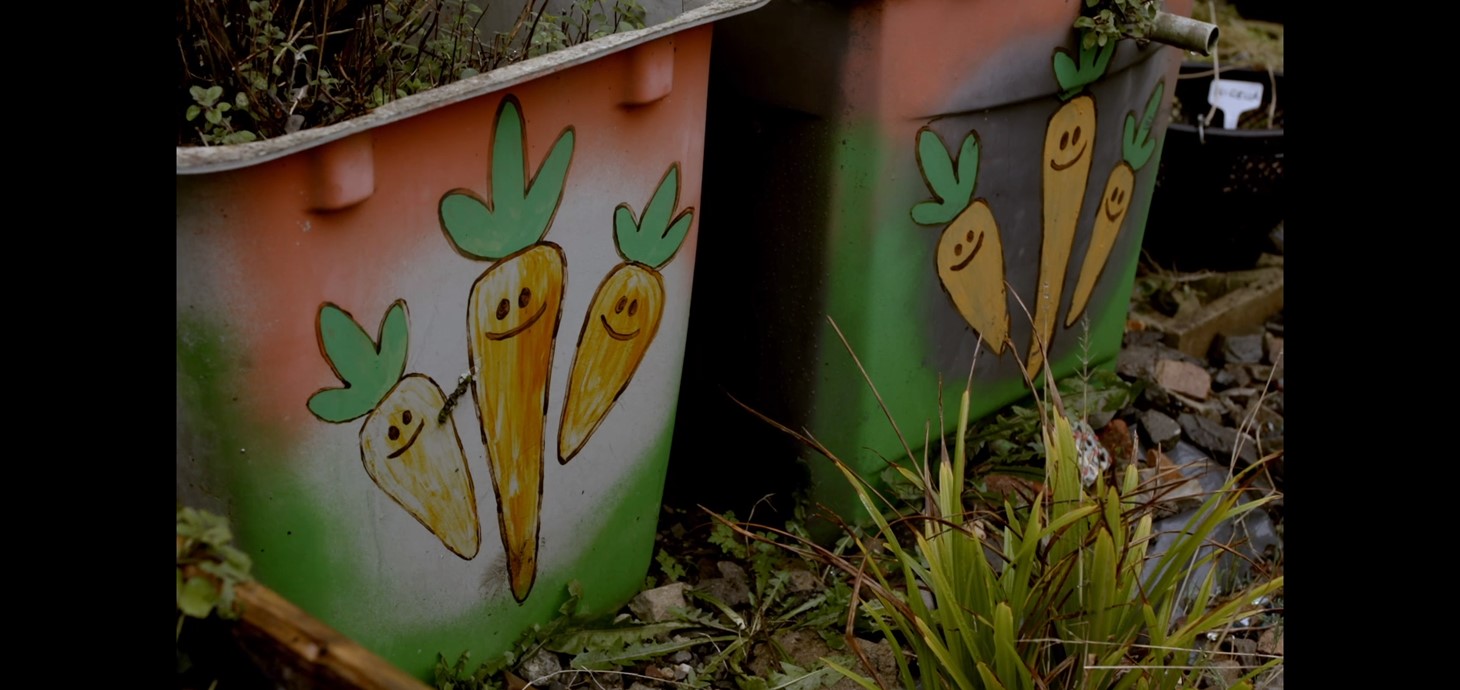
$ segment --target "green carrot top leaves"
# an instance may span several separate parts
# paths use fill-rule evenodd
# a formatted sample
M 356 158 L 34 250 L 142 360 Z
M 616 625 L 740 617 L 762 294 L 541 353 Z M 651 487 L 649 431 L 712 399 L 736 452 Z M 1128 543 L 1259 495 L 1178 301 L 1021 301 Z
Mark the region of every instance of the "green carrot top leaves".
M 641 219 L 636 220 L 632 209 L 627 203 L 621 204 L 614 210 L 615 240 L 619 253 L 624 259 L 657 268 L 668 262 L 680 247 L 692 224 L 693 208 L 685 209 L 671 219 L 678 202 L 679 190 L 679 167 L 676 163 L 671 165 L 645 209 Z
M 338 423 L 349 421 L 364 415 L 373 410 L 404 374 L 408 345 L 408 315 L 405 301 L 397 299 L 382 318 L 377 340 L 372 340 L 351 314 L 330 303 L 323 304 L 318 313 L 317 334 L 322 354 L 345 387 L 319 390 L 308 401 L 308 409 L 323 421 Z
M 929 128 L 925 127 L 919 130 L 917 138 L 917 156 L 920 170 L 935 199 L 917 203 L 912 210 L 912 218 L 917 223 L 927 225 L 941 225 L 951 221 L 969 205 L 976 183 L 979 158 L 979 143 L 975 132 L 971 132 L 964 138 L 955 164 L 941 138 Z
M 1056 78 L 1062 90 L 1061 99 L 1067 100 L 1073 97 L 1088 84 L 1100 78 L 1104 73 L 1114 53 L 1117 43 L 1111 40 L 1102 45 L 1097 41 L 1090 40 L 1094 33 L 1089 31 L 1082 31 L 1077 63 L 1065 49 L 1057 49 L 1052 62 Z
M 506 96 L 499 107 L 492 146 L 488 196 L 484 199 L 468 189 L 454 189 L 441 198 L 439 213 L 442 228 L 456 249 L 469 257 L 481 259 L 499 259 L 539 241 L 546 233 L 563 195 L 565 181 L 574 147 L 575 133 L 571 127 L 564 130 L 542 163 L 536 175 L 528 183 L 527 141 L 519 104 L 514 96 Z
M 1125 118 L 1123 152 L 1125 161 L 1135 170 L 1141 169 L 1149 160 L 1155 149 L 1156 142 L 1150 135 L 1164 90 L 1164 81 L 1159 81 L 1147 102 L 1143 117 L 1138 126 L 1133 112 L 1128 114 Z

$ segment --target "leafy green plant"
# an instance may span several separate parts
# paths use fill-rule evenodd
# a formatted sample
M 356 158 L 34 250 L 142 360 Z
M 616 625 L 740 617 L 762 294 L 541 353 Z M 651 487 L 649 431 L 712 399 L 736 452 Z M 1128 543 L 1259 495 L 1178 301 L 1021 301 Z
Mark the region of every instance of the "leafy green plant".
M 1088 30 L 1082 38 L 1085 49 L 1098 45 L 1104 48 L 1109 42 L 1129 38 L 1143 45 L 1148 41 L 1159 7 L 1159 0 L 1085 0 L 1082 15 L 1075 20 L 1074 28 Z
M 339 122 L 396 100 L 531 57 L 613 33 L 644 27 L 645 11 L 637 0 L 580 0 L 561 16 L 535 13 L 533 0 L 526 0 L 513 25 L 486 37 L 482 2 L 468 0 L 182 0 L 176 18 L 179 145 L 239 144 Z
M 232 534 L 226 519 L 213 513 L 188 507 L 177 506 L 177 548 L 176 569 L 178 618 L 176 634 L 177 673 L 180 679 L 187 673 L 195 673 L 193 653 L 199 651 L 199 644 L 213 644 L 213 639 L 184 641 L 184 624 L 190 618 L 201 621 L 213 619 L 235 620 L 239 615 L 236 599 L 236 587 L 251 580 L 251 561 L 247 555 L 232 545 Z M 223 670 L 203 662 L 197 666 L 210 672 Z M 216 650 L 206 648 L 204 656 Z M 210 657 L 207 661 L 218 661 Z
M 902 687 L 943 688 L 1172 688 L 1193 685 L 1194 671 L 1186 656 L 1197 651 L 1196 639 L 1261 612 L 1256 602 L 1282 588 L 1282 577 L 1254 584 L 1220 601 L 1215 594 L 1216 568 L 1208 568 L 1191 597 L 1185 579 L 1217 557 L 1207 540 L 1221 524 L 1262 506 L 1270 498 L 1242 501 L 1244 485 L 1257 465 L 1230 479 L 1222 490 L 1213 494 L 1158 559 L 1146 556 L 1154 535 L 1150 508 L 1129 498 L 1139 492 L 1137 468 L 1129 466 L 1117 486 L 1108 486 L 1102 474 L 1088 495 L 1081 482 L 1074 434 L 1060 395 L 1046 371 L 1047 402 L 1038 400 L 1045 470 L 1043 489 L 1028 505 L 1005 501 L 998 511 L 969 511 L 963 505 L 967 452 L 964 433 L 955 433 L 952 453 L 943 442 L 937 462 L 913 459 L 894 470 L 924 494 L 921 510 L 897 515 L 894 504 L 814 438 L 767 420 L 831 460 L 857 492 L 890 556 L 879 559 L 865 538 L 856 539 L 862 562 L 820 554 L 847 572 L 860 595 L 851 604 L 872 621 L 895 650 Z M 869 690 L 878 686 L 849 667 L 827 659 L 828 664 Z M 971 384 L 960 398 L 959 429 L 967 428 Z

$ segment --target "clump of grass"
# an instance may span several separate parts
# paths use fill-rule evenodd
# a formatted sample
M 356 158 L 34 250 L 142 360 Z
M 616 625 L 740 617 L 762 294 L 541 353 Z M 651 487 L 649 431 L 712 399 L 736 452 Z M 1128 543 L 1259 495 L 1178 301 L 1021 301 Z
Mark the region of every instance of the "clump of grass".
M 963 503 L 972 372 L 960 399 L 959 424 L 951 450 L 940 440 L 937 460 L 913 458 L 893 470 L 923 493 L 922 508 L 904 512 L 817 440 L 762 417 L 830 459 L 853 486 L 876 527 L 871 539 L 852 534 L 862 559 L 827 558 L 851 576 L 855 595 L 849 612 L 848 635 L 855 616 L 868 618 L 895 650 L 901 686 L 927 688 L 1191 688 L 1201 671 L 1198 639 L 1264 611 L 1260 603 L 1283 587 L 1283 577 L 1254 582 L 1227 597 L 1217 596 L 1217 568 L 1202 568 L 1222 553 L 1208 542 L 1217 527 L 1267 503 L 1271 497 L 1244 501 L 1244 491 L 1257 465 L 1229 478 L 1223 489 L 1210 495 L 1171 546 L 1155 558 L 1147 553 L 1154 536 L 1152 505 L 1135 499 L 1145 490 L 1132 464 L 1113 485 L 1101 474 L 1088 493 L 1082 485 L 1074 435 L 1057 387 L 1045 368 L 1045 399 L 1034 398 L 1040 415 L 1045 477 L 1037 495 L 1022 503 L 1005 500 L 999 510 L 969 511 Z M 868 690 L 880 684 L 847 666 L 823 660 Z M 1280 659 L 1246 673 L 1248 682 Z M 1193 593 L 1186 579 L 1205 570 Z M 885 544 L 886 555 L 880 557 L 869 543 Z

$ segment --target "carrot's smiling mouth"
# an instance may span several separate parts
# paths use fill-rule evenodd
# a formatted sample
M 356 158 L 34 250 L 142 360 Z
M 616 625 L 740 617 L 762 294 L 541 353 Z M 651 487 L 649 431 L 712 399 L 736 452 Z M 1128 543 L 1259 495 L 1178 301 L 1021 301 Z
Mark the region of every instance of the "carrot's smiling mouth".
M 1063 164 L 1057 163 L 1052 157 L 1050 160 L 1050 165 L 1053 170 L 1059 171 L 1067 169 L 1072 166 L 1082 158 L 1086 150 L 1086 146 L 1082 146 L 1078 153 L 1067 162 Z
M 521 332 L 538 321 L 546 311 L 547 307 L 547 302 L 545 299 L 538 311 L 522 323 L 516 327 L 503 332 L 487 332 L 483 335 L 491 340 L 500 340 L 514 336 Z
M 393 459 L 400 456 L 412 447 L 424 427 L 424 421 L 422 421 L 405 444 L 387 456 L 387 459 Z
M 978 237 L 977 241 L 966 259 L 959 263 L 950 267 L 951 271 L 959 271 L 968 266 L 978 253 L 982 246 L 984 239 L 984 233 L 980 233 Z
M 1105 204 L 1105 216 L 1111 221 L 1117 221 L 1125 212 L 1124 208 L 1117 212 L 1113 213 L 1111 212 L 1111 208 L 1109 204 Z
M 616 330 L 608 323 L 605 315 L 600 314 L 600 320 L 603 327 L 607 332 L 610 337 L 620 341 L 626 341 L 635 337 L 640 333 L 641 329 L 636 329 L 628 333 L 623 333 Z

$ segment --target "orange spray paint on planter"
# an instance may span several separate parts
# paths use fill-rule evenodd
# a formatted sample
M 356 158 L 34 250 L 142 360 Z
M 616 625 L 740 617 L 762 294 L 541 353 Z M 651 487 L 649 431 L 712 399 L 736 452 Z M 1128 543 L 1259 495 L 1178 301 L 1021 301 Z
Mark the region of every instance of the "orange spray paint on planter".
M 507 95 L 498 109 L 491 148 L 488 196 L 484 198 L 467 189 L 454 189 L 443 196 L 439 208 L 440 223 L 449 241 L 464 257 L 496 261 L 473 284 L 468 305 L 467 325 L 473 396 L 492 477 L 512 593 L 518 602 L 525 601 L 535 580 L 540 522 L 547 391 L 566 280 L 566 260 L 560 246 L 543 240 L 561 200 L 574 145 L 574 129 L 563 130 L 529 183 L 528 179 L 527 140 L 520 107 L 515 97 Z

